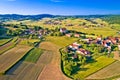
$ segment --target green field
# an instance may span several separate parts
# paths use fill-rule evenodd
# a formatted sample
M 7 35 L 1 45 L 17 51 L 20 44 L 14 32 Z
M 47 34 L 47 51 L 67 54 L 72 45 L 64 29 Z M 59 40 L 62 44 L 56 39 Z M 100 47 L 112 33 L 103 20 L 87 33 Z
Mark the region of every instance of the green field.
M 13 39 L 0 39 L 0 46 L 4 45 Z
M 78 73 L 73 75 L 73 77 L 76 79 L 83 79 L 88 76 L 103 68 L 111 64 L 115 61 L 114 59 L 103 56 L 102 56 L 98 58 L 97 57 L 96 62 L 90 63 L 86 65 L 85 65 L 83 69 L 81 67 L 80 71 L 76 72 Z
M 14 47 L 15 47 L 15 46 L 18 42 L 19 41 L 17 37 L 13 38 L 13 40 L 1 46 L 0 47 L 0 54 L 2 54 L 8 50 Z
M 28 53 L 24 58 L 25 61 L 30 62 L 36 63 L 39 58 L 43 52 L 40 48 L 35 48 L 33 49 L 29 52 Z
M 15 80 L 37 80 L 40 74 L 46 65 L 50 63 L 52 59 L 52 54 L 54 54 L 50 51 L 44 51 L 43 53 L 37 61 L 36 63 L 32 63 L 22 59 L 9 70 L 9 71 L 5 74 L 10 76 L 2 76 L 4 75 L 0 76 L 0 80 L 8 80 L 6 79 Z M 29 54 L 28 57 L 30 57 Z M 15 75 L 12 75 L 13 74 Z
M 20 43 L 18 44 L 22 45 L 35 46 L 35 43 L 41 41 L 38 39 L 21 39 Z
M 116 29 L 117 25 L 112 24 L 113 25 L 109 24 L 107 23 L 109 22 L 106 22 L 101 19 L 96 19 L 94 20 L 98 23 L 102 23 L 106 25 L 103 27 L 91 27 L 91 25 L 97 26 L 96 25 L 96 24 L 91 23 L 91 22 L 84 19 L 75 19 L 67 18 L 69 19 L 65 19 L 61 21 L 61 25 L 56 25 L 50 24 L 52 25 L 46 24 L 43 23 L 45 22 L 51 20 L 49 19 L 43 19 L 39 21 L 24 20 L 22 21 L 11 21 L 6 23 L 9 24 L 20 24 L 21 22 L 27 25 L 31 25 L 32 27 L 36 26 L 40 26 L 39 25 L 44 28 L 53 29 L 55 29 L 57 27 L 64 27 L 68 29 L 69 30 L 74 30 L 80 32 L 87 33 L 88 34 L 103 35 L 104 37 L 109 36 L 115 36 L 116 34 L 117 31 L 118 33 L 118 29 Z M 65 26 L 69 24 L 73 24 L 73 26 Z M 82 23 L 86 23 L 86 25 L 81 25 L 79 24 L 84 24 Z M 84 26 L 88 26 L 90 28 L 85 28 Z M 50 19 L 53 21 L 56 21 L 54 19 Z M 114 28 L 110 28 L 113 26 L 114 25 Z
M 89 28 L 75 27 L 70 27 L 67 29 L 72 30 L 74 30 L 80 32 L 86 33 L 89 34 L 102 35 L 104 37 L 111 36 L 115 36 L 117 31 L 117 30 L 112 29 L 109 27 L 94 27 L 96 28 L 93 27 Z M 107 33 L 107 34 L 106 35 L 106 33 Z
M 111 78 L 120 77 L 120 67 L 119 69 L 120 65 L 120 61 L 117 61 L 115 62 L 110 65 L 95 73 L 87 77 L 86 79 L 90 80 L 91 79 L 105 79 L 108 80 L 106 79 L 111 80 L 113 79 Z
M 64 47 L 78 40 L 78 38 L 70 38 L 65 36 L 63 37 L 58 37 L 54 36 L 56 37 L 48 36 L 46 37 L 46 41 L 49 41 L 61 47 Z

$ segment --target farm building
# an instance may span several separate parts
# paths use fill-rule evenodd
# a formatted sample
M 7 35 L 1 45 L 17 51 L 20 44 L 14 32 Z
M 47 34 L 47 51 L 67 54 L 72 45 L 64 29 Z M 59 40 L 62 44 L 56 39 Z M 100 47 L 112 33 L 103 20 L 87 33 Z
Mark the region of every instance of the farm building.
M 60 32 L 62 33 L 66 33 L 67 31 L 67 29 L 65 28 L 60 28 Z

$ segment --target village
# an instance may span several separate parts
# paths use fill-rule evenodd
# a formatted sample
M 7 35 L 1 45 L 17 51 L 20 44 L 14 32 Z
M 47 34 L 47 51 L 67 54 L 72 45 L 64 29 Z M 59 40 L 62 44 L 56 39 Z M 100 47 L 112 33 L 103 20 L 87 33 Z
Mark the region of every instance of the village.
M 86 49 L 83 48 L 84 44 L 88 45 L 93 44 L 99 46 L 97 47 L 101 46 L 102 48 L 102 50 L 98 52 L 104 53 L 102 52 L 104 52 L 108 54 L 109 56 L 111 52 L 115 50 L 112 48 L 116 48 L 116 50 L 120 50 L 120 37 L 105 37 L 103 38 L 102 36 L 88 37 L 83 38 L 83 34 L 77 34 L 79 33 L 72 34 L 74 33 L 70 33 L 68 32 L 70 31 L 65 28 L 60 28 L 60 32 L 63 34 L 65 35 L 63 36 L 70 37 L 75 37 L 79 39 L 79 42 L 75 42 L 71 44 L 66 47 L 67 51 L 67 53 L 71 53 L 75 55 L 73 55 L 73 59 L 78 58 L 78 56 L 76 55 L 80 54 L 84 56 L 90 56 L 95 53 L 90 53 L 92 52 Z M 83 44 L 80 43 L 81 41 L 82 43 Z
M 68 30 L 65 28 L 61 28 L 56 31 L 56 32 L 58 32 L 62 34 L 62 36 L 65 36 L 71 38 L 69 37 L 74 37 L 79 39 L 80 42 L 85 43 L 83 44 L 81 44 L 78 42 L 71 43 L 71 44 L 67 46 L 67 51 L 68 53 L 73 52 L 73 53 L 78 53 L 85 56 L 89 56 L 91 55 L 91 51 L 87 50 L 83 48 L 84 45 L 85 44 L 89 45 L 92 44 L 98 45 L 103 47 L 104 50 L 103 49 L 103 53 L 105 51 L 106 53 L 110 54 L 113 50 L 113 46 L 117 46 L 117 49 L 120 50 L 120 38 L 118 37 L 108 37 L 104 38 L 106 37 L 103 38 L 102 36 L 95 36 L 91 35 L 94 37 L 89 36 L 91 37 L 85 35 L 84 33 L 84 35 L 76 32 L 77 33 L 73 33 Z M 37 31 L 33 29 L 27 29 L 26 31 L 25 29 L 24 35 L 37 34 L 37 35 L 39 39 L 43 37 L 44 36 L 50 35 L 50 34 L 54 33 L 55 31 L 53 31 L 42 29 L 37 30 Z M 73 57 L 77 55 L 75 54 L 75 55 Z

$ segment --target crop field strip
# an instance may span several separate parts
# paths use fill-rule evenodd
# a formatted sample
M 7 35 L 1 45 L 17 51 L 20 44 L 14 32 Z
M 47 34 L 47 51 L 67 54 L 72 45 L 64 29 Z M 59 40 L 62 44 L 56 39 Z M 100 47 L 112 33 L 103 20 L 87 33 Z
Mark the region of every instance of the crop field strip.
M 0 74 L 3 74 L 11 67 L 23 57 L 31 48 L 31 47 L 19 45 L 17 46 L 14 48 L 13 48 L 10 50 L 6 52 L 2 55 L 0 57 Z
M 29 52 L 29 53 L 23 57 L 23 60 L 29 62 L 36 63 L 41 55 L 42 55 L 43 52 L 44 51 L 39 48 L 34 48 L 30 51 Z
M 105 56 L 101 56 L 97 58 L 96 61 L 96 62 L 89 64 L 85 65 L 83 70 L 81 69 L 82 70 L 78 71 L 76 75 L 72 75 L 78 78 L 83 79 L 87 77 L 92 74 L 93 74 L 98 71 L 110 65 L 115 62 L 115 60 L 111 58 L 109 58 Z M 85 70 L 84 71 L 84 69 L 85 69 Z M 87 72 L 87 73 L 86 74 L 86 72 Z
M 14 39 L 2 46 L 0 46 L 0 55 L 7 51 L 8 50 L 14 47 L 20 40 L 18 38 L 14 38 Z
M 42 71 L 38 78 L 38 80 L 49 80 L 47 79 L 52 80 L 71 80 L 71 79 L 65 76 L 62 72 L 60 66 L 60 56 L 59 49 L 60 47 L 55 44 L 52 43 L 47 41 L 48 42 L 45 42 L 41 43 L 40 48 L 50 51 L 52 51 L 53 52 L 52 57 L 52 61 L 47 65 L 45 67 Z M 47 57 L 43 58 L 42 62 L 43 61 L 46 61 L 44 60 L 48 58 Z
M 34 63 L 26 61 L 21 61 L 23 60 L 20 61 L 9 70 L 6 74 L 7 75 L 5 75 L 1 77 L 0 76 L 0 80 L 2 78 L 4 80 L 22 80 L 20 79 L 25 80 L 37 80 L 38 77 L 42 71 L 45 66 L 51 62 L 52 58 L 52 52 L 50 51 L 44 51 L 44 52 L 40 57 L 36 63 Z
M 120 76 L 120 61 L 118 61 L 114 62 L 114 63 L 110 65 L 95 73 L 91 75 L 86 78 L 86 79 L 90 80 L 88 79 L 107 79 L 108 77 L 108 79 L 113 77 Z
M 1 39 L 0 42 L 0 46 L 2 46 L 6 44 L 12 40 L 12 38 L 10 39 Z

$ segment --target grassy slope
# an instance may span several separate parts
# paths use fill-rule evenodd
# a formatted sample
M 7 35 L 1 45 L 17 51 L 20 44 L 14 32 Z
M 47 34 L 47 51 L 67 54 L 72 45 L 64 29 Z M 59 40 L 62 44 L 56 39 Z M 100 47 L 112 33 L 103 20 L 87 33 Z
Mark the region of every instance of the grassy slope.
M 47 39 L 46 40 L 51 42 L 61 47 L 64 47 L 78 40 L 76 39 L 78 38 L 74 38 L 64 37 L 54 37 L 49 36 L 45 38 Z
M 65 27 L 70 30 L 73 30 L 86 33 L 91 34 L 101 35 L 106 36 L 111 36 L 116 34 L 117 30 L 113 29 L 111 29 L 110 25 L 106 25 L 105 27 L 91 27 L 87 29 L 83 28 L 85 27 L 83 26 L 78 25 L 84 22 L 88 24 L 89 26 L 90 24 L 95 25 L 93 24 L 89 21 L 82 19 L 72 19 L 74 20 L 70 19 L 64 19 L 66 20 L 62 20 L 61 24 L 62 22 L 62 25 L 51 25 L 45 24 L 47 25 L 43 24 L 45 21 L 46 20 L 38 21 L 34 21 L 26 20 L 28 21 L 24 20 L 26 21 L 22 21 L 23 23 L 29 25 L 36 26 L 40 25 L 45 28 L 54 29 L 57 27 Z M 17 21 L 12 21 L 14 22 L 7 22 L 10 23 L 14 24 L 18 24 L 21 22 Z M 67 26 L 65 25 L 70 24 L 71 23 L 75 26 Z M 102 23 L 100 21 L 97 22 Z
M 22 41 L 18 44 L 23 45 L 34 46 L 35 41 L 36 42 L 39 42 L 41 40 L 37 39 L 22 39 L 24 40 L 20 40 Z
M 13 40 L 6 44 L 0 47 L 0 54 L 2 54 L 8 50 L 12 48 L 17 44 L 18 38 L 16 36 Z
M 29 62 L 33 62 L 33 63 L 37 62 L 37 61 L 41 55 L 43 51 L 39 48 L 35 48 L 31 50 L 28 54 L 28 56 L 27 54 L 24 58 L 25 61 Z
M 86 29 L 79 27 L 70 27 L 67 29 L 72 30 L 74 30 L 79 31 L 85 33 L 98 35 L 102 35 L 103 37 L 110 36 L 114 36 L 115 35 L 117 31 L 108 27 L 96 28 L 90 28 Z
M 91 79 L 104 79 L 112 77 L 116 78 L 113 76 L 115 76 L 120 77 L 120 68 L 119 69 L 120 65 L 120 61 L 117 61 L 112 64 L 99 71 L 94 74 L 91 75 L 87 77 L 88 80 Z M 119 75 L 119 76 L 118 76 L 118 75 Z
M 1 39 L 0 42 L 0 46 L 1 46 L 9 42 L 11 39 Z
M 79 71 L 77 71 L 79 72 L 72 77 L 77 78 L 83 79 L 91 74 L 92 74 L 101 69 L 107 66 L 115 61 L 114 59 L 103 56 L 102 56 L 98 58 L 97 57 L 96 62 L 87 64 L 86 66 L 85 64 L 83 71 L 82 69 Z

